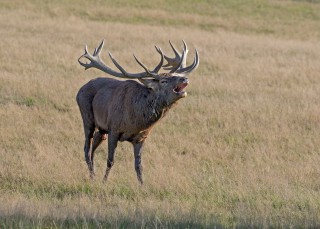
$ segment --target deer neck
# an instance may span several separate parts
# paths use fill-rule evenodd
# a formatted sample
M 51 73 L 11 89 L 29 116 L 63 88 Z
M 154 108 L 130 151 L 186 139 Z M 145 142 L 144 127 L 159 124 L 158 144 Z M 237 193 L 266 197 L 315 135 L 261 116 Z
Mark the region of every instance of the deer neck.
M 152 123 L 157 121 L 162 118 L 163 118 L 170 108 L 171 106 L 172 105 L 168 104 L 165 97 L 157 93 L 153 92 L 150 92 L 145 101 L 146 105 L 145 114 L 145 118 L 148 123 Z

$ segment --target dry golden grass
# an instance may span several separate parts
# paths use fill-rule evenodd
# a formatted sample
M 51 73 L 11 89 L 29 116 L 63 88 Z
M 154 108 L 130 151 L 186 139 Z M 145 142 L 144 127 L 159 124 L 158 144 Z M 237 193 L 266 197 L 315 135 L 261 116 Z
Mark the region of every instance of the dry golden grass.
M 0 2 L 0 117 L 0 225 L 6 227 L 166 227 L 196 228 L 229 227 L 319 227 L 320 217 L 320 137 L 319 133 L 320 121 L 320 50 L 319 41 L 320 5 L 315 3 L 280 1 L 260 2 L 246 1 L 242 7 L 234 1 L 227 3 L 220 1 L 207 2 L 185 1 L 161 2 L 160 11 L 145 2 L 146 6 L 124 1 L 99 2 L 103 7 L 82 1 L 56 1 L 50 4 L 43 1 L 16 1 Z M 195 46 L 199 50 L 201 65 L 192 76 L 187 98 L 182 100 L 154 130 L 147 142 L 143 156 L 145 185 L 140 188 L 135 176 L 131 146 L 127 143 L 119 144 L 114 165 L 107 184 L 101 182 L 106 163 L 105 156 L 106 143 L 97 150 L 97 179 L 94 183 L 89 180 L 82 150 L 84 141 L 81 118 L 75 100 L 76 91 L 91 78 L 105 75 L 97 70 L 84 71 L 77 62 L 86 42 L 92 50 L 102 38 L 106 39 L 104 58 L 108 63 L 107 48 L 125 66 L 132 71 L 139 69 L 131 54 L 135 52 L 149 67 L 155 65 L 159 58 L 152 45 L 157 44 L 167 53 L 171 51 L 167 42 L 170 38 L 177 46 L 182 38 L 190 45 L 190 60 Z M 180 13 L 173 14 L 170 5 L 185 4 Z M 259 4 L 265 7 L 265 15 L 252 14 Z M 269 16 L 272 23 L 267 23 Z

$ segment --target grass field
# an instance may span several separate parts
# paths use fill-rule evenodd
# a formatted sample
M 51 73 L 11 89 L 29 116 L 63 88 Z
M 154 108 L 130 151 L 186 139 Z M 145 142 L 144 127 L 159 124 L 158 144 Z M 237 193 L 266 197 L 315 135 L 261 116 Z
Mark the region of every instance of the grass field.
M 194 0 L 84 1 L 1 0 L 0 6 L 0 228 L 226 228 L 270 228 L 315 228 L 320 227 L 320 61 L 320 2 L 316 0 L 305 1 L 217 0 L 200 1 Z M 154 129 L 147 141 L 142 159 L 144 168 L 145 184 L 140 188 L 135 175 L 133 154 L 130 143 L 122 143 L 118 146 L 114 165 L 106 185 L 101 182 L 106 164 L 106 143 L 98 149 L 96 159 L 97 181 L 90 181 L 83 155 L 84 138 L 81 119 L 75 99 L 78 89 L 89 80 L 105 74 L 96 70 L 84 71 L 77 61 L 87 43 L 91 52 L 105 37 L 104 59 L 109 65 L 107 49 L 130 71 L 140 71 L 132 56 L 134 52 L 147 66 L 155 66 L 160 59 L 153 46 L 157 44 L 167 53 L 171 53 L 169 39 L 182 48 L 182 38 L 189 44 L 189 62 L 193 58 L 195 46 L 200 53 L 200 66 L 189 78 L 188 97 L 182 100 Z

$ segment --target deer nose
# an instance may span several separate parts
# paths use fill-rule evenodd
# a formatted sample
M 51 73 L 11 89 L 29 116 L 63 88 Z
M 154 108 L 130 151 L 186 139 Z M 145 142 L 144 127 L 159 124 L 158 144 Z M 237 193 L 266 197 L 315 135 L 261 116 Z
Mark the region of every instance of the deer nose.
M 185 83 L 189 83 L 189 82 L 188 78 L 184 77 L 181 77 L 179 80 L 180 82 Z

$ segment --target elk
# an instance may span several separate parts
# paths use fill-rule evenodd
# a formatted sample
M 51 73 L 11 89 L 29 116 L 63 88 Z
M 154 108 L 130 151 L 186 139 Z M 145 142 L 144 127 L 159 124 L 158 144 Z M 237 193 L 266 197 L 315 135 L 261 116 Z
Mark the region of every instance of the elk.
M 155 46 L 156 50 L 161 56 L 160 63 L 152 70 L 148 69 L 134 54 L 135 61 L 145 70 L 139 73 L 129 73 L 114 59 L 109 51 L 110 58 L 119 71 L 115 71 L 105 64 L 100 56 L 104 43 L 104 39 L 99 46 L 94 50 L 93 55 L 89 53 L 86 44 L 84 54 L 79 57 L 78 63 L 86 69 L 96 68 L 114 77 L 128 79 L 123 81 L 110 78 L 97 78 L 90 81 L 80 88 L 76 98 L 83 121 L 85 137 L 84 153 L 86 162 L 89 170 L 90 178 L 94 179 L 95 174 L 94 163 L 94 152 L 103 140 L 108 140 L 107 166 L 104 177 L 105 182 L 114 163 L 114 156 L 118 141 L 126 141 L 131 142 L 133 146 L 135 171 L 139 182 L 143 184 L 142 174 L 141 157 L 142 148 L 147 137 L 151 130 L 158 121 L 163 118 L 173 105 L 180 99 L 186 97 L 187 93 L 184 90 L 189 83 L 187 75 L 197 68 L 199 64 L 199 58 L 197 50 L 195 48 L 195 57 L 192 65 L 186 66 L 186 59 L 188 51 L 186 43 L 183 41 L 184 48 L 181 54 L 169 40 L 169 42 L 176 57 L 170 58 L 165 55 L 159 47 Z M 162 73 L 158 73 L 161 68 L 170 72 Z M 83 58 L 89 60 L 89 63 L 83 62 Z M 164 66 L 164 58 L 168 62 Z

